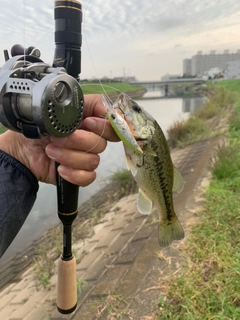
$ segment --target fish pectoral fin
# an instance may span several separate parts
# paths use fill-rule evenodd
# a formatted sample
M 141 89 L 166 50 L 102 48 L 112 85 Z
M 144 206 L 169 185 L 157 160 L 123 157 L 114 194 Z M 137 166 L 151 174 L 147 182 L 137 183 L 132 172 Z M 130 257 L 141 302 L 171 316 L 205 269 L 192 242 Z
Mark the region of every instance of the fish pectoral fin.
M 159 244 L 161 247 L 165 247 L 171 244 L 173 240 L 180 240 L 184 238 L 184 231 L 178 219 L 176 218 L 175 220 L 166 224 L 161 224 L 160 222 L 159 229 L 159 234 L 158 238 Z
M 149 214 L 152 212 L 152 200 L 149 199 L 144 192 L 140 189 L 139 190 L 137 201 L 137 205 L 138 211 L 142 214 L 148 215 Z
M 142 148 L 143 152 L 147 153 L 155 157 L 158 155 L 149 147 L 150 146 L 144 145 Z
M 183 178 L 181 174 L 175 166 L 173 166 L 174 177 L 173 182 L 173 190 L 179 193 L 183 190 L 184 186 L 184 182 Z
M 125 155 L 125 163 L 128 170 L 131 171 L 132 176 L 135 177 L 137 173 L 137 169 L 134 165 L 132 161 L 130 156 L 129 155 Z

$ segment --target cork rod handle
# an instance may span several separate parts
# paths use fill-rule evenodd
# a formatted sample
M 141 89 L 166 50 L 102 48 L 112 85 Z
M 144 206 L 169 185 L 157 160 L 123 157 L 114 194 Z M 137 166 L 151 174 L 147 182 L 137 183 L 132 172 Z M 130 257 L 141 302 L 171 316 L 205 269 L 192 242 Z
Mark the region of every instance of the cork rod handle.
M 71 313 L 76 309 L 77 303 L 77 298 L 76 275 L 76 260 L 74 255 L 70 261 L 64 261 L 61 256 L 60 260 L 59 258 L 58 267 L 58 274 L 57 297 L 57 307 L 59 312 L 63 314 L 67 314 Z

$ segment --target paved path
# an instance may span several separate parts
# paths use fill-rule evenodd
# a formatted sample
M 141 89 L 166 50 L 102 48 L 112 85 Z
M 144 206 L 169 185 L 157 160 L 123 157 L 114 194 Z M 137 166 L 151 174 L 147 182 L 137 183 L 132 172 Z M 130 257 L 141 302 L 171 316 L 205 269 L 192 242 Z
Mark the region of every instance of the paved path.
M 20 278 L 16 275 L 15 281 L 0 292 L 0 320 L 50 320 L 68 319 L 72 320 L 113 319 L 151 319 L 151 314 L 158 304 L 161 291 L 158 287 L 161 277 L 168 275 L 169 269 L 177 270 L 181 259 L 176 249 L 182 242 L 176 242 L 169 247 L 161 250 L 158 243 L 156 215 L 145 216 L 138 213 L 136 207 L 136 193 L 120 200 L 106 215 L 103 222 L 95 227 L 95 235 L 90 239 L 74 244 L 76 258 L 84 253 L 84 258 L 77 265 L 77 280 L 85 280 L 87 284 L 83 286 L 77 309 L 73 314 L 67 316 L 59 314 L 55 307 L 57 273 L 51 278 L 51 289 L 47 291 L 36 291 L 32 277 L 32 268 L 30 267 Z M 198 192 L 198 188 L 206 174 L 209 159 L 221 138 L 216 138 L 211 140 L 197 143 L 172 153 L 173 162 L 183 175 L 185 182 L 184 190 L 179 194 L 174 195 L 175 208 L 178 216 L 183 224 L 187 237 L 194 215 L 193 211 L 196 205 L 196 196 Z

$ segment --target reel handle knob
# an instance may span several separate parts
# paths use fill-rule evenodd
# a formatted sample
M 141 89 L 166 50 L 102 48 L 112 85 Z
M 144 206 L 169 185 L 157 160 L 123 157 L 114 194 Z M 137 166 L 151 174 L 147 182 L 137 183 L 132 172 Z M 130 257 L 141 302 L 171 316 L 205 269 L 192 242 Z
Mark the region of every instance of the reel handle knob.
M 15 44 L 11 49 L 11 53 L 12 57 L 19 55 L 33 55 L 39 58 L 40 56 L 40 51 L 33 46 L 27 47 L 29 48 L 24 48 L 23 46 L 19 44 Z

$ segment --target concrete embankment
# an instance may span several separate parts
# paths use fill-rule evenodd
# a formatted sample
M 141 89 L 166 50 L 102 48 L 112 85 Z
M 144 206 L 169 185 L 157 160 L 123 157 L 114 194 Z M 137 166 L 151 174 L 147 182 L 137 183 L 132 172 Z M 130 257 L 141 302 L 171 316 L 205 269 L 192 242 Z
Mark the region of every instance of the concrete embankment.
M 158 244 L 158 225 L 155 213 L 150 216 L 143 216 L 137 212 L 136 203 L 137 193 L 121 199 L 114 205 L 96 227 L 92 237 L 74 243 L 74 250 L 77 257 L 84 257 L 77 264 L 77 278 L 80 290 L 80 294 L 77 309 L 74 314 L 68 316 L 68 319 L 80 319 L 84 320 L 99 319 L 105 320 L 115 313 L 122 314 L 122 319 L 148 319 L 158 304 L 158 299 L 161 292 L 158 288 L 158 284 L 162 276 L 171 270 L 174 272 L 181 262 L 181 255 L 178 249 L 184 241 L 173 243 L 169 248 L 161 249 Z M 52 276 L 50 291 L 36 290 L 33 279 L 33 270 L 30 265 L 22 275 L 16 272 L 11 280 L 0 293 L 0 310 L 1 318 L 5 320 L 17 319 L 27 320 L 64 319 L 67 317 L 58 313 L 55 303 L 56 295 L 57 273 Z M 199 197 L 202 191 L 201 186 L 206 179 L 208 163 L 221 138 L 216 138 L 196 143 L 180 150 L 173 150 L 172 155 L 173 161 L 184 177 L 185 185 L 183 193 L 173 195 L 176 211 L 184 227 L 187 238 L 196 217 L 194 212 L 199 204 Z

